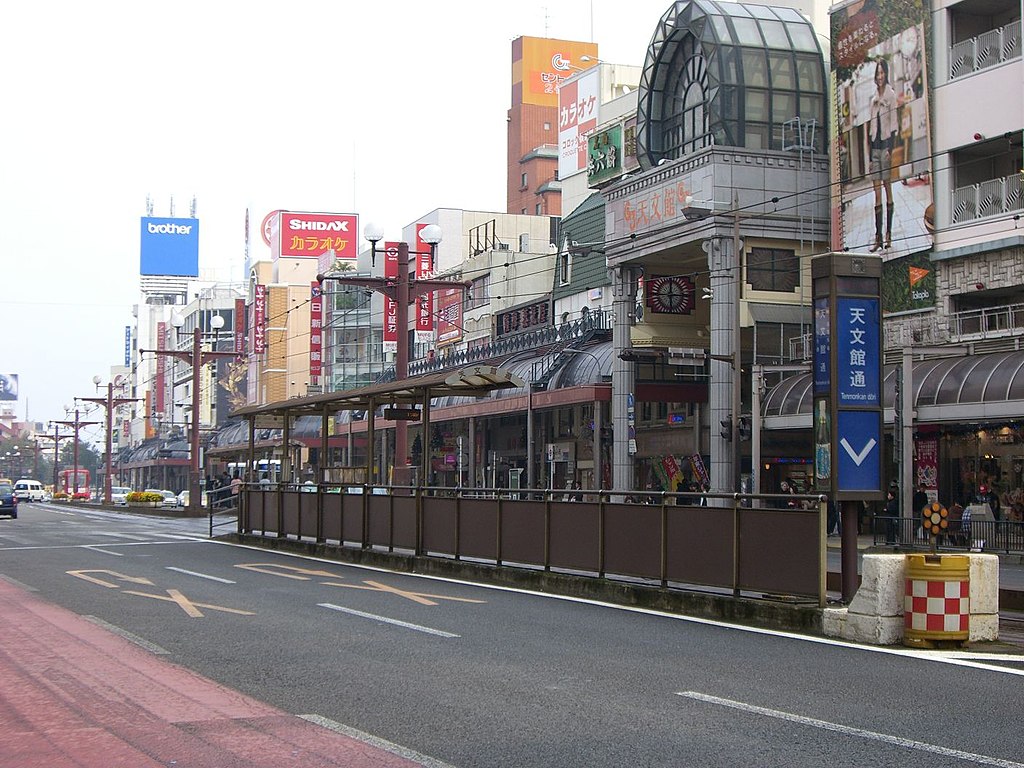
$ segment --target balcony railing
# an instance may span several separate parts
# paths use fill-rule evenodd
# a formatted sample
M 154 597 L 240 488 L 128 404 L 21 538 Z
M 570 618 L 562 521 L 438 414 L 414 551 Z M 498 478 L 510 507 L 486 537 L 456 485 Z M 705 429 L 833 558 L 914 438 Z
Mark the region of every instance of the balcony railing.
M 1011 176 L 991 180 L 955 189 L 952 194 L 952 220 L 954 224 L 964 223 L 986 217 L 1022 210 L 1021 174 L 1015 174 Z
M 572 322 L 540 327 L 524 333 L 504 337 L 491 343 L 464 350 L 454 351 L 428 359 L 412 361 L 409 365 L 409 375 L 415 375 L 449 369 L 508 356 L 520 351 L 543 348 L 556 344 L 565 344 L 582 341 L 598 332 L 610 332 L 614 315 L 609 311 L 595 310 Z
M 1006 336 L 1024 332 L 1024 304 L 1009 305 L 957 312 L 950 316 L 950 334 L 956 340 L 962 340 L 969 337 L 984 338 Z
M 1001 28 L 992 30 L 952 45 L 950 52 L 950 71 L 949 76 L 951 80 L 1021 56 L 1021 23 L 1019 19 Z

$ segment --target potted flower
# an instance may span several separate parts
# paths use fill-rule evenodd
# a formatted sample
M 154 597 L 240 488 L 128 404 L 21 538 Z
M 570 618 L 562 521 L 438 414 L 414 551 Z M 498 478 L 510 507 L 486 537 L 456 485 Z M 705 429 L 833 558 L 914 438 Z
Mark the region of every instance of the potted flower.
M 138 491 L 130 492 L 126 497 L 126 502 L 129 507 L 155 507 L 163 503 L 163 497 L 159 494 L 150 492 Z
M 64 502 L 68 502 L 70 500 L 70 496 L 67 492 L 59 491 L 54 493 L 52 497 L 54 501 Z

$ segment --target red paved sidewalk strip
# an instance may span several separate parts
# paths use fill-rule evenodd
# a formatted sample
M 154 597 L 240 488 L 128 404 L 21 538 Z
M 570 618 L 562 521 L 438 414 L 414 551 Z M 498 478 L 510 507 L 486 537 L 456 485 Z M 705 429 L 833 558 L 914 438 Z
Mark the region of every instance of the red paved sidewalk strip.
M 292 716 L 164 660 L 66 610 L 40 600 L 24 590 L 0 579 L 0 750 L 0 766 L 7 768 L 167 768 L 279 768 L 286 765 L 298 768 L 411 768 L 422 764 Z

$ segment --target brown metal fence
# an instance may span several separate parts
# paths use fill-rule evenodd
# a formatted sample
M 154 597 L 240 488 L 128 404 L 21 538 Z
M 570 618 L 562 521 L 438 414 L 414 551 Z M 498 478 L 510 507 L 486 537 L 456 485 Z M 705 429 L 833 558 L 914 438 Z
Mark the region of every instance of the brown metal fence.
M 810 598 L 825 604 L 825 504 L 816 497 L 802 497 L 810 508 L 776 508 L 777 496 L 707 495 L 708 507 L 683 504 L 688 498 L 675 494 L 583 493 L 581 500 L 566 500 L 564 491 L 511 491 L 507 489 L 399 488 L 382 489 L 361 486 L 309 487 L 282 485 L 271 490 L 252 486 L 243 489 L 238 533 L 493 564 L 497 566 L 534 568 L 608 579 L 633 579 L 667 588 L 711 588 L 751 596 Z

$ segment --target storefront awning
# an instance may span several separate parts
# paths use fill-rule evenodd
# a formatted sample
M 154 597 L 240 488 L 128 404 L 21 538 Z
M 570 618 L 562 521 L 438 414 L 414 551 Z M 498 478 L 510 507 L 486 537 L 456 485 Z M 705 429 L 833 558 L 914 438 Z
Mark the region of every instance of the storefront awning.
M 993 420 L 1024 419 L 1024 350 L 975 356 L 921 360 L 913 362 L 913 389 L 917 423 L 974 423 Z M 786 378 L 768 392 L 763 402 L 762 415 L 764 429 L 789 429 L 810 428 L 813 397 L 811 373 Z M 887 365 L 884 370 L 883 395 L 887 422 L 892 423 L 897 365 Z

